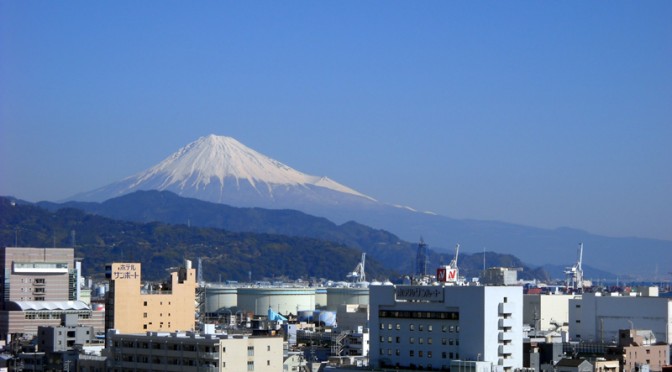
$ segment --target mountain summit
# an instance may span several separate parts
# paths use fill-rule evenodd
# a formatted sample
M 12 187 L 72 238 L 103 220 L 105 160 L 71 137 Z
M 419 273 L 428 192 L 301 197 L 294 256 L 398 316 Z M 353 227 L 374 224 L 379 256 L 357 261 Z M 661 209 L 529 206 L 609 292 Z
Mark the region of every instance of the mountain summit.
M 330 205 L 344 203 L 377 203 L 374 199 L 325 177 L 307 175 L 247 147 L 233 138 L 224 136 L 210 135 L 198 139 L 182 148 L 153 167 L 120 181 L 93 191 L 76 195 L 69 199 L 84 201 L 102 201 L 140 190 L 168 190 L 182 196 L 191 197 L 213 202 L 230 204 L 236 206 L 247 206 L 277 208 L 295 208 L 306 201 L 313 203 Z

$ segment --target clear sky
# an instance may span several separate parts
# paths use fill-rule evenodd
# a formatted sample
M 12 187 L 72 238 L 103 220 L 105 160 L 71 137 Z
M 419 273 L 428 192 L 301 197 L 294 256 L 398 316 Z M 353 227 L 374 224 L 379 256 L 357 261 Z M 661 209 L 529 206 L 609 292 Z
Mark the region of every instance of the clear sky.
M 114 182 L 150 167 L 198 137 L 210 134 L 229 135 L 254 149 L 303 172 L 331 178 L 383 202 L 401 204 L 457 218 L 490 219 L 549 228 L 567 226 L 612 236 L 636 236 L 672 239 L 672 1 L 566 1 L 562 2 L 418 1 L 271 1 L 267 2 L 189 1 L 0 1 L 0 6 L 0 195 L 11 195 L 32 201 L 60 199 Z

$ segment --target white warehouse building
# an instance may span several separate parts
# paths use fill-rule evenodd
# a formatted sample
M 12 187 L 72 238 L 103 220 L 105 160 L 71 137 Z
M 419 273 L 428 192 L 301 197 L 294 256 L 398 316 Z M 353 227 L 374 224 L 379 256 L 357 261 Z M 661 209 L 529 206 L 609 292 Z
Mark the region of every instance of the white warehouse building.
M 569 331 L 570 341 L 601 342 L 610 342 L 619 340 L 619 329 L 643 329 L 653 331 L 657 340 L 668 344 L 672 343 L 672 299 L 652 296 L 603 296 L 598 293 L 587 293 L 569 301 Z
M 472 361 L 490 365 L 492 370 L 512 371 L 523 367 L 522 344 L 523 295 L 521 287 L 487 286 L 404 286 L 380 285 L 370 287 L 370 330 L 371 334 L 370 363 L 375 367 L 421 368 L 425 370 L 440 370 L 450 368 L 451 361 Z

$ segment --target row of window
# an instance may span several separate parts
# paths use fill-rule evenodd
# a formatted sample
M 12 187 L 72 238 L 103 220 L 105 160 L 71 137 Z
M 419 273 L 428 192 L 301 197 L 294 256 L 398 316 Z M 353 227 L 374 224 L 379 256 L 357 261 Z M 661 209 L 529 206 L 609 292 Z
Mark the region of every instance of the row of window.
M 453 320 L 459 320 L 459 312 L 455 311 L 408 311 L 386 310 L 379 310 L 379 318 L 396 318 L 419 319 L 430 319 Z
M 396 336 L 393 340 L 393 336 L 380 336 L 380 343 L 385 343 L 387 339 L 387 343 L 393 343 L 400 343 L 402 337 Z M 441 344 L 444 345 L 456 346 L 459 345 L 459 339 L 455 339 L 451 338 L 450 339 L 442 338 L 441 340 Z M 416 337 L 409 337 L 408 342 L 413 345 L 416 341 Z M 417 339 L 418 344 L 424 344 L 425 340 L 422 336 Z M 426 338 L 427 344 L 433 344 L 433 339 L 430 337 Z
M 441 330 L 442 332 L 455 333 L 459 333 L 460 329 L 459 325 L 442 325 Z M 384 329 L 391 330 L 395 329 L 397 330 L 401 330 L 401 324 L 399 323 L 394 324 L 390 323 L 380 323 L 380 330 L 386 330 Z M 427 329 L 428 332 L 433 332 L 434 326 L 430 324 L 426 326 L 423 324 L 417 324 L 417 330 L 420 332 L 424 332 L 425 328 Z M 416 324 L 409 324 L 409 331 L 415 331 L 416 329 Z
M 197 360 L 180 357 L 166 357 L 139 355 L 115 355 L 114 360 L 118 362 L 151 363 L 149 364 L 158 365 L 164 364 L 171 365 L 195 366 L 206 367 L 218 367 L 218 361 Z M 247 361 L 247 371 L 254 371 L 254 361 Z M 270 366 L 271 364 L 270 360 L 267 360 L 266 366 Z M 222 367 L 226 369 L 226 362 L 222 362 Z
M 25 319 L 61 319 L 63 312 L 41 311 L 31 311 L 25 313 Z M 91 319 L 91 312 L 87 312 L 79 313 L 77 313 L 79 319 Z
M 409 350 L 409 357 L 415 357 L 416 355 L 421 358 L 424 357 L 429 358 L 433 358 L 433 352 L 429 351 L 417 350 L 417 354 L 415 350 Z M 459 353 L 448 352 L 444 351 L 445 352 L 441 352 L 441 359 L 459 359 Z M 381 356 L 386 356 L 384 355 L 393 356 L 393 350 L 388 348 L 389 349 L 380 348 L 379 352 Z M 401 354 L 399 349 L 394 349 L 394 356 L 400 356 Z

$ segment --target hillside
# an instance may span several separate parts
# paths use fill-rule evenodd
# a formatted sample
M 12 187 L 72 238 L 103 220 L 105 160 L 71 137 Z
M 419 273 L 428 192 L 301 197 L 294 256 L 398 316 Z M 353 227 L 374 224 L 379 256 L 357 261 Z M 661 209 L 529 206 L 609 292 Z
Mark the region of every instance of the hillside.
M 63 208 L 54 212 L 35 206 L 18 203 L 6 198 L 0 198 L 0 245 L 9 246 L 48 247 L 71 247 L 74 241 L 76 256 L 82 258 L 84 275 L 102 278 L 105 264 L 114 261 L 143 262 L 143 278 L 153 280 L 164 279 L 166 268 L 180 265 L 185 257 L 194 261 L 201 256 L 203 264 L 204 279 L 208 281 L 225 280 L 247 280 L 250 271 L 254 280 L 284 277 L 295 278 L 327 278 L 337 280 L 346 280 L 346 274 L 354 269 L 361 257 L 361 251 L 344 245 L 316 239 L 269 234 L 227 232 L 220 229 L 167 224 L 158 222 L 144 223 L 121 221 L 86 213 L 77 209 Z M 367 259 L 367 276 L 372 279 L 385 279 L 397 276 L 392 270 L 385 268 L 372 257 Z

